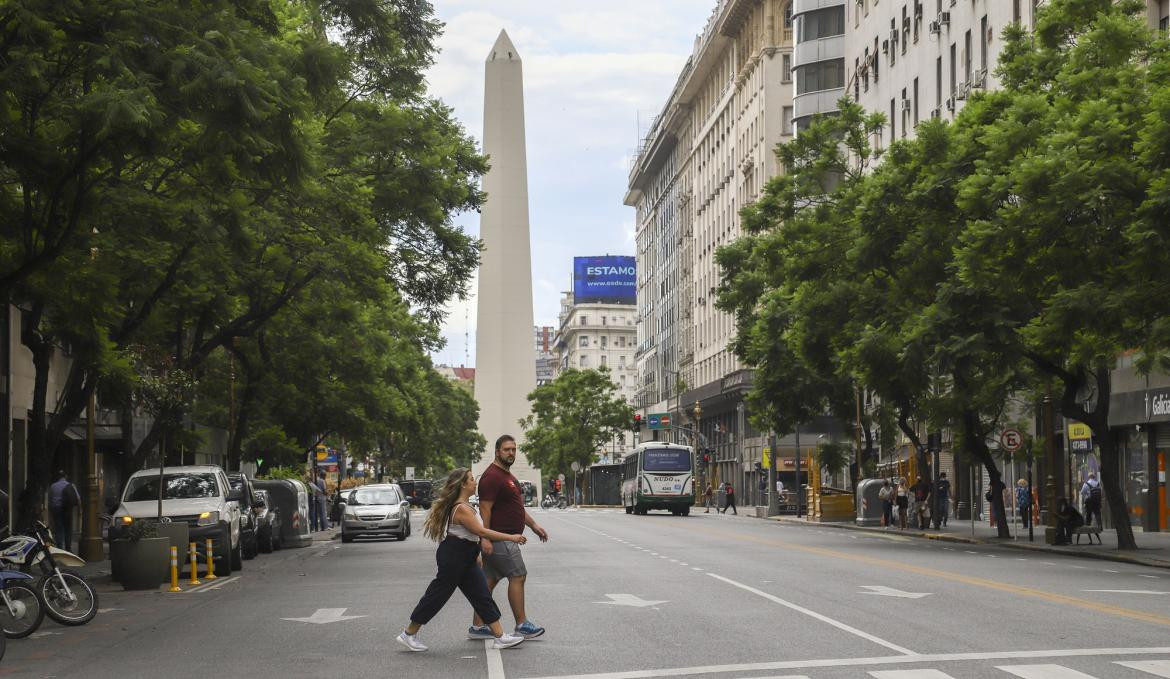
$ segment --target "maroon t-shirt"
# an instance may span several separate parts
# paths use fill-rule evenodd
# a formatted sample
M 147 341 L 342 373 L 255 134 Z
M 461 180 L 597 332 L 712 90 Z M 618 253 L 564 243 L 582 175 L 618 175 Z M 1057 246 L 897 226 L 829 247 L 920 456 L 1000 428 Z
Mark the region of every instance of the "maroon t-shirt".
M 492 502 L 490 521 L 488 528 L 505 534 L 523 534 L 525 526 L 525 511 L 519 482 L 512 474 L 493 463 L 481 474 L 478 489 L 480 500 Z

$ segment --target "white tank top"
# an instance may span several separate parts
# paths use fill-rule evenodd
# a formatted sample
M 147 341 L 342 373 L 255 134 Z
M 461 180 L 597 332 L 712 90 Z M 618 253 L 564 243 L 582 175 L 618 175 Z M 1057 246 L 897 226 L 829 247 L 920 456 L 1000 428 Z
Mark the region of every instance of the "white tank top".
M 448 522 L 447 533 L 450 536 L 454 536 L 472 542 L 479 542 L 480 538 L 474 534 L 465 526 L 461 524 L 455 524 L 453 521 L 455 511 L 453 508 L 451 516 Z M 475 509 L 469 505 L 467 505 L 474 513 Z M 466 503 L 457 503 L 455 509 L 461 504 Z

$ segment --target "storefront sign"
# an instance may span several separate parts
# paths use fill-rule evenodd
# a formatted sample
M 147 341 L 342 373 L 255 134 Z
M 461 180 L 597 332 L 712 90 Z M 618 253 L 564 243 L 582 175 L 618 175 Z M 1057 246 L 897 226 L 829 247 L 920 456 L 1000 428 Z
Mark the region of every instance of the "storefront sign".
M 1083 423 L 1074 421 L 1069 423 L 1068 428 L 1068 435 L 1069 439 L 1074 441 L 1079 440 L 1087 440 L 1092 438 L 1092 433 L 1090 427 Z

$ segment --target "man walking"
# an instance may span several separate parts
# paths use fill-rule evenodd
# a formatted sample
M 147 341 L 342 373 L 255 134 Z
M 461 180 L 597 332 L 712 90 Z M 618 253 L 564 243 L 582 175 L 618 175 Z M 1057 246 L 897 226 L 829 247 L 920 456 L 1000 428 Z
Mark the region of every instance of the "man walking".
M 911 489 L 915 502 L 915 513 L 919 530 L 927 530 L 930 517 L 930 512 L 929 501 L 931 497 L 931 489 L 930 484 L 926 483 L 922 477 L 918 476 Z
M 1092 525 L 1094 514 L 1096 517 L 1096 524 L 1099 528 L 1102 527 L 1102 518 L 1101 511 L 1103 495 L 1100 483 L 1096 477 L 1095 473 L 1090 472 L 1080 491 L 1084 509 L 1084 520 L 1086 524 Z
M 548 540 L 548 533 L 526 512 L 519 482 L 509 469 L 516 460 L 517 446 L 514 437 L 504 434 L 495 441 L 495 459 L 480 476 L 479 487 L 480 514 L 484 526 L 498 532 L 513 535 L 521 535 L 527 525 L 544 543 Z M 495 542 L 485 539 L 481 543 L 483 566 L 490 592 L 500 580 L 508 579 L 508 599 L 516 623 L 515 634 L 528 638 L 540 637 L 546 630 L 527 619 L 525 604 L 525 585 L 527 573 L 518 542 Z M 467 634 L 472 639 L 493 639 L 495 635 L 477 614 Z
M 314 530 L 327 530 L 330 528 L 329 515 L 327 507 L 327 497 L 326 487 L 324 482 L 319 475 L 314 484 L 317 490 L 314 498 L 317 505 L 318 526 Z
M 722 513 L 726 513 L 728 509 L 732 510 L 733 514 L 738 515 L 736 504 L 734 489 L 730 482 L 726 482 L 724 487 L 726 501 Z
M 79 490 L 68 480 L 65 470 L 59 470 L 57 479 L 49 488 L 49 510 L 53 533 L 58 545 L 67 550 L 72 550 L 72 516 L 75 508 L 80 505 L 80 499 Z
M 946 527 L 949 514 L 949 509 L 951 486 L 950 482 L 947 478 L 946 472 L 940 472 L 939 477 L 935 484 L 934 499 L 936 504 L 935 513 L 933 520 L 936 531 L 942 527 Z

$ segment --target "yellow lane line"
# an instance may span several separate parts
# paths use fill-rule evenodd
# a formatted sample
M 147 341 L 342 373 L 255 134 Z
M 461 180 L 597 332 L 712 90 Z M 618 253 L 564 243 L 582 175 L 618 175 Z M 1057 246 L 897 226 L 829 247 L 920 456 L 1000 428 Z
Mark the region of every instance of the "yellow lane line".
M 983 578 L 958 574 L 896 561 L 848 553 L 835 550 L 798 544 L 737 533 L 731 533 L 700 528 L 692 528 L 694 532 L 707 534 L 715 537 L 730 538 L 822 556 L 878 566 L 1004 592 L 1039 599 L 1052 603 L 1063 604 L 1097 612 L 1170 627 L 1170 617 L 1092 601 L 1085 599 L 1023 586 L 1013 585 Z

